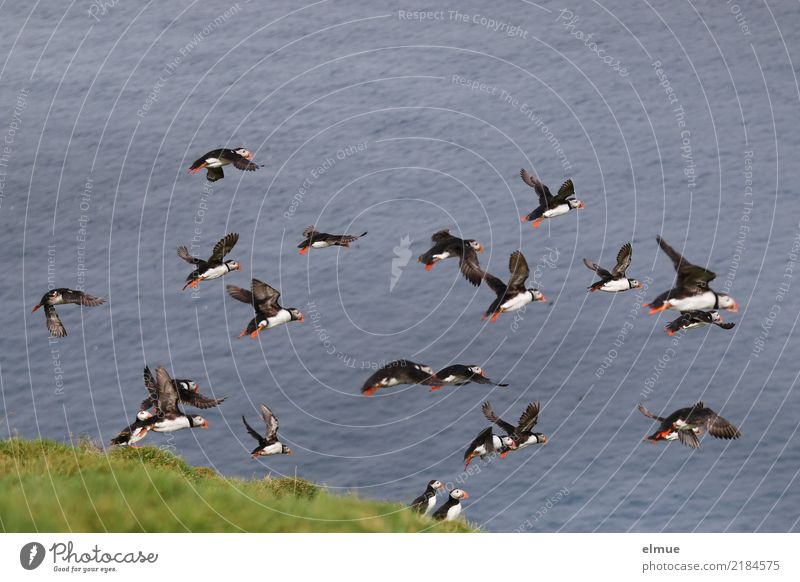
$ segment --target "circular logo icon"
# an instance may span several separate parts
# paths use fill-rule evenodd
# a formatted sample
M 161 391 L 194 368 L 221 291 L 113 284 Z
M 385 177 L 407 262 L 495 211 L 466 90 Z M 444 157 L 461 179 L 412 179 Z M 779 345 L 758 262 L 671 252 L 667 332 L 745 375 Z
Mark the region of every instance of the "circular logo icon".
M 27 570 L 33 570 L 40 566 L 45 557 L 45 549 L 43 545 L 37 542 L 29 542 L 23 546 L 20 552 L 20 562 L 23 568 Z

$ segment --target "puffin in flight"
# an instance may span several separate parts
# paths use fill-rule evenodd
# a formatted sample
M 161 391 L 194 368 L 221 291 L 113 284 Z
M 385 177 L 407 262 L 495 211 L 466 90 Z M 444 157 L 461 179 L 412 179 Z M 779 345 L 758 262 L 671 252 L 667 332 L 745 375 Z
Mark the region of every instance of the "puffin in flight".
M 484 276 L 484 280 L 495 293 L 497 297 L 484 314 L 483 319 L 491 317 L 491 321 L 495 322 L 501 313 L 508 311 L 515 311 L 532 302 L 539 301 L 546 301 L 545 296 L 536 288 L 525 289 L 525 283 L 529 275 L 529 267 L 523 254 L 519 251 L 515 251 L 510 255 L 509 264 L 510 277 L 508 285 L 487 272 Z
M 437 376 L 447 383 L 457 386 L 461 386 L 473 382 L 478 384 L 491 385 L 501 387 L 507 387 L 508 383 L 498 383 L 488 378 L 482 368 L 476 365 L 470 365 L 454 364 L 443 369 L 436 373 Z
M 418 262 L 423 263 L 427 271 L 431 270 L 436 263 L 447 258 L 458 257 L 459 261 L 459 267 L 463 276 L 475 286 L 480 285 L 484 274 L 476 254 L 484 251 L 483 246 L 474 239 L 461 239 L 450 234 L 448 229 L 444 229 L 433 234 L 431 239 L 434 244 L 430 249 L 418 257 Z
M 375 393 L 378 389 L 405 384 L 418 384 L 432 386 L 431 390 L 436 390 L 446 383 L 443 379 L 439 378 L 430 366 L 415 363 L 408 360 L 396 360 L 381 367 L 366 380 L 361 389 L 361 393 L 365 396 L 369 396 Z
M 699 448 L 700 444 L 698 437 L 704 427 L 714 438 L 730 440 L 740 438 L 740 431 L 728 421 L 709 408 L 705 407 L 704 402 L 698 402 L 694 406 L 680 409 L 674 412 L 665 418 L 655 415 L 640 404 L 638 408 L 641 413 L 648 417 L 661 423 L 658 430 L 645 439 L 654 442 L 677 439 L 683 444 L 691 448 Z
M 467 469 L 472 459 L 477 456 L 482 459 L 487 456 L 493 453 L 498 452 L 503 459 L 509 451 L 516 449 L 517 444 L 511 436 L 500 436 L 493 434 L 491 425 L 480 432 L 476 438 L 471 442 L 464 454 L 464 469 Z
M 357 236 L 351 235 L 334 235 L 317 231 L 313 225 L 306 228 L 303 233 L 305 240 L 298 245 L 299 251 L 301 255 L 307 253 L 310 248 L 326 248 L 332 246 L 338 246 L 349 247 L 351 243 L 366 235 L 367 231 Z
M 724 322 L 718 311 L 714 310 L 708 311 L 695 310 L 681 312 L 680 316 L 666 325 L 665 328 L 670 337 L 681 330 L 698 328 L 710 325 L 715 325 L 723 329 L 729 330 L 735 327 L 735 323 L 729 322 Z
M 726 309 L 733 312 L 737 312 L 739 307 L 736 301 L 726 293 L 718 293 L 709 288 L 709 284 L 717 275 L 706 269 L 690 263 L 657 234 L 656 238 L 660 247 L 670 258 L 673 262 L 677 275 L 675 287 L 661 294 L 648 304 L 642 305 L 650 308 L 650 314 L 654 314 L 667 309 L 678 311 L 686 311 L 720 309 Z
M 304 315 L 296 308 L 283 308 L 279 303 L 280 293 L 269 285 L 253 278 L 251 284 L 251 291 L 232 285 L 227 285 L 226 289 L 231 297 L 237 300 L 251 305 L 255 311 L 255 316 L 248 324 L 246 329 L 241 333 L 239 337 L 249 334 L 251 338 L 256 338 L 263 329 L 271 329 L 279 325 L 293 321 L 304 322 Z
M 239 238 L 238 233 L 229 233 L 215 244 L 211 256 L 205 261 L 191 255 L 186 246 L 179 246 L 177 250 L 178 256 L 196 267 L 187 277 L 183 290 L 187 287 L 197 287 L 199 282 L 218 278 L 234 270 L 241 270 L 241 265 L 236 261 L 223 259 L 233 249 Z
M 534 433 L 532 430 L 538 422 L 538 418 L 540 407 L 539 403 L 530 403 L 520 417 L 517 426 L 515 426 L 497 417 L 488 401 L 482 404 L 482 411 L 485 417 L 491 422 L 504 430 L 509 437 L 513 440 L 516 445 L 513 450 L 521 449 L 536 444 L 546 444 L 548 441 L 548 437 L 542 433 Z M 504 457 L 508 450 L 500 455 Z
M 253 152 L 244 148 L 230 149 L 223 148 L 210 151 L 196 160 L 187 171 L 194 174 L 205 168 L 207 171 L 207 181 L 214 182 L 224 177 L 223 167 L 230 164 L 242 171 L 256 171 L 260 166 L 251 161 L 253 157 Z
M 277 418 L 267 406 L 263 402 L 260 406 L 261 416 L 267 428 L 266 435 L 263 437 L 248 424 L 244 415 L 242 419 L 245 427 L 249 434 L 258 442 L 258 446 L 251 452 L 251 458 L 255 459 L 260 456 L 266 456 L 282 454 L 288 455 L 292 455 L 293 451 L 284 444 L 279 441 L 277 436 L 279 425 Z
M 574 184 L 570 178 L 564 182 L 555 196 L 551 194 L 549 188 L 523 168 L 519 173 L 524 183 L 534 189 L 538 196 L 539 206 L 522 218 L 522 222 L 531 221 L 534 228 L 538 228 L 543 220 L 553 218 L 567 213 L 573 209 L 585 209 L 584 203 L 574 198 Z
M 469 495 L 466 491 L 459 489 L 453 489 L 445 503 L 433 513 L 432 517 L 437 520 L 452 521 L 458 518 L 462 512 L 461 500 L 468 499 Z
M 419 513 L 426 515 L 430 514 L 434 509 L 436 502 L 436 495 L 439 490 L 444 490 L 444 484 L 438 480 L 431 480 L 423 493 L 412 501 L 410 508 Z
M 45 314 L 47 327 L 53 337 L 63 337 L 67 336 L 67 332 L 55 308 L 56 305 L 69 304 L 75 304 L 87 307 L 92 307 L 102 305 L 106 299 L 93 296 L 86 293 L 65 288 L 56 288 L 46 293 L 37 305 L 32 309 L 32 313 L 43 307 Z
M 602 279 L 592 284 L 588 289 L 591 292 L 599 291 L 612 292 L 621 292 L 636 288 L 643 288 L 643 284 L 635 279 L 626 278 L 626 271 L 631 262 L 632 256 L 632 247 L 630 243 L 625 243 L 619 250 L 615 267 L 610 271 L 602 268 L 591 260 L 584 258 L 583 261 L 587 268 L 597 273 Z

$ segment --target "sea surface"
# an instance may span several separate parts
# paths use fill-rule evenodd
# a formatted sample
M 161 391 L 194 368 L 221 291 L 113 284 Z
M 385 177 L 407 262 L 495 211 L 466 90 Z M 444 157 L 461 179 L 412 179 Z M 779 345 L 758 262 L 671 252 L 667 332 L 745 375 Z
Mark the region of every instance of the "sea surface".
M 227 401 L 205 414 L 211 429 L 148 436 L 146 442 L 231 476 L 298 475 L 359 496 L 409 502 L 434 478 L 469 491 L 464 515 L 488 531 L 780 531 L 800 530 L 799 333 L 800 279 L 800 134 L 798 130 L 800 15 L 795 4 L 782 2 L 629 3 L 479 2 L 133 2 L 70 1 L 0 4 L 0 241 L 3 250 L 0 355 L 0 434 L 68 441 L 86 437 L 105 444 L 133 418 L 144 393 L 141 367 L 162 365 Z M 489 323 L 480 318 L 494 296 L 465 282 L 452 259 L 426 272 L 416 260 L 441 228 L 483 243 L 482 266 L 506 280 L 509 253 L 521 248 L 547 301 Z M 717 275 L 713 287 L 732 294 L 742 309 L 725 315 L 735 329 L 705 328 L 668 338 L 663 326 L 677 314 L 649 315 L 641 305 L 674 284 L 673 265 L 654 243 L 656 234 Z M 358 389 L 376 366 L 401 357 L 441 368 L 452 363 L 476 364 L 510 387 L 394 388 L 363 398 Z M 502 417 L 513 421 L 532 400 L 542 403 L 539 425 L 550 443 L 462 468 L 465 447 L 487 424 L 479 408 L 488 399 Z M 642 442 L 656 425 L 636 410 L 638 402 L 661 414 L 702 400 L 741 429 L 736 442 L 703 437 L 701 449 Z M 252 276 L 279 288 L 283 305 L 300 308 L 306 320 L 262 333 L 258 341 L 239 337 L 253 311 L 226 295 L 225 283 L 247 287 Z M 180 291 L 190 267 L 175 255 L 178 244 L 205 255 L 227 231 L 241 234 L 232 256 L 244 269 L 190 291 Z M 534 172 L 554 190 L 569 177 L 586 208 L 533 228 L 519 219 L 538 203 L 519 175 L 520 167 Z M 76 287 L 109 298 L 103 308 L 59 307 L 68 337 L 50 339 L 41 314 L 30 311 L 49 287 Z M 630 240 L 634 250 L 629 275 L 646 283 L 646 290 L 613 295 L 585 291 L 595 279 L 582 257 L 612 267 L 619 247 Z M 273 408 L 293 455 L 253 461 L 241 415 L 258 427 L 261 401 Z M 225 178 L 213 184 L 185 170 L 198 156 L 216 147 L 253 149 L 257 173 L 225 168 Z M 369 233 L 350 247 L 296 252 L 305 226 L 312 224 L 329 233 Z

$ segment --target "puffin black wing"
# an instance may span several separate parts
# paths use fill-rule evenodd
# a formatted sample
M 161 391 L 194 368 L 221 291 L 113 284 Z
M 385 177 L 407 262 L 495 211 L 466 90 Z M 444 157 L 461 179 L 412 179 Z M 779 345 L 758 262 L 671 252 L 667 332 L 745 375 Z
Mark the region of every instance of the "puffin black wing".
M 519 420 L 517 430 L 521 433 L 529 431 L 537 424 L 540 407 L 539 402 L 530 403 L 520 417 Z
M 167 370 L 163 367 L 156 368 L 156 382 L 158 393 L 158 408 L 160 415 L 177 414 L 182 414 L 178 406 L 179 398 L 178 392 Z
M 491 453 L 495 451 L 494 447 L 492 431 L 492 426 L 485 428 L 470 444 L 469 447 L 464 454 L 464 461 L 466 462 L 471 456 L 474 450 L 482 445 L 484 446 L 486 452 Z
M 550 192 L 547 186 L 546 186 L 534 176 L 528 173 L 525 169 L 520 169 L 520 176 L 524 183 L 534 189 L 538 197 L 540 206 L 544 207 L 548 207 L 553 197 Z
M 153 376 L 151 371 L 148 366 L 144 366 L 143 376 L 144 384 L 148 392 L 148 396 L 140 405 L 140 410 L 147 410 L 158 403 L 158 391 L 155 378 Z
M 260 407 L 260 411 L 267 428 L 266 437 L 267 443 L 273 443 L 277 441 L 277 433 L 279 428 L 279 424 L 277 418 L 267 406 L 261 403 Z
M 255 309 L 268 316 L 274 316 L 281 308 L 279 304 L 280 293 L 269 285 L 256 279 L 252 279 L 251 286 L 253 302 Z
M 568 178 L 561 186 L 556 196 L 552 198 L 551 205 L 556 206 L 560 204 L 564 203 L 575 194 L 574 190 L 574 186 L 572 180 Z
M 82 306 L 91 307 L 102 305 L 106 299 L 87 294 L 81 291 L 76 291 L 69 289 L 64 289 L 61 294 L 65 303 L 78 304 Z
M 221 263 L 224 257 L 231 251 L 238 241 L 239 237 L 238 233 L 231 233 L 227 234 L 215 244 L 211 256 L 208 261 L 209 264 Z
M 613 279 L 612 273 L 607 270 L 601 267 L 596 263 L 588 259 L 584 258 L 583 261 L 587 268 L 591 270 L 596 272 L 601 278 L 606 279 Z
M 210 182 L 214 182 L 224 178 L 224 172 L 222 167 L 208 167 L 207 170 L 207 180 Z
M 618 252 L 616 265 L 612 271 L 612 275 L 617 278 L 625 277 L 626 271 L 630 265 L 632 258 L 632 247 L 630 243 L 625 243 Z
M 179 389 L 179 398 L 181 402 L 198 409 L 207 409 L 215 407 L 224 402 L 227 397 L 219 399 L 210 398 L 192 390 L 184 389 Z
M 266 439 L 262 436 L 254 429 L 247 423 L 246 418 L 242 415 L 242 420 L 246 429 L 250 436 L 257 440 L 261 447 L 265 446 L 267 443 Z
M 660 247 L 669 257 L 672 261 L 677 274 L 677 287 L 687 292 L 696 294 L 703 292 L 708 289 L 708 284 L 716 277 L 715 273 L 706 269 L 693 264 L 687 261 L 681 254 L 676 251 L 657 234 L 656 239 Z
M 254 163 L 244 156 L 234 151 L 226 151 L 223 157 L 228 161 L 236 168 L 243 171 L 255 171 L 261 166 Z
M 519 251 L 514 251 L 511 255 L 509 261 L 509 266 L 510 276 L 508 286 L 508 291 L 511 296 L 515 295 L 525 291 L 525 283 L 529 275 L 529 268 L 526 260 L 523 254 Z
M 707 409 L 708 411 L 704 424 L 709 433 L 716 438 L 729 440 L 732 439 L 736 439 L 740 437 L 740 433 L 736 427 L 730 423 L 730 422 L 709 409 Z
M 695 430 L 678 430 L 677 433 L 679 442 L 684 445 L 691 448 L 696 449 L 700 447 L 700 443 L 698 437 L 694 431 Z
M 479 286 L 484 277 L 484 273 L 480 265 L 477 253 L 469 244 L 465 244 L 461 247 L 459 267 L 463 275 L 469 282 L 475 286 Z
M 67 336 L 67 332 L 54 306 L 45 304 L 44 306 L 44 310 L 46 321 L 46 326 L 53 337 L 63 337 Z
M 482 407 L 482 411 L 485 417 L 491 422 L 498 426 L 510 436 L 514 434 L 516 430 L 516 427 L 498 417 L 494 412 L 489 401 L 483 403 Z
M 226 285 L 226 289 L 231 297 L 237 300 L 250 305 L 255 308 L 253 301 L 253 295 L 250 291 L 234 285 Z
M 664 422 L 664 417 L 658 416 L 647 409 L 641 402 L 638 406 L 638 410 L 644 415 L 649 418 L 655 420 L 659 422 Z
M 177 249 L 177 255 L 182 259 L 189 263 L 194 265 L 201 271 L 207 269 L 207 262 L 199 258 L 192 256 L 189 252 L 187 246 L 179 246 Z

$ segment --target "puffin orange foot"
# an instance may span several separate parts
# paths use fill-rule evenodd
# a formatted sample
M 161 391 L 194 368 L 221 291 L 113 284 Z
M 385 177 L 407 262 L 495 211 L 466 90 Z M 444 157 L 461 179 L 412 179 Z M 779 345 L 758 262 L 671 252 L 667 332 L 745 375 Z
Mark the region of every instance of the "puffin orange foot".
M 540 225 L 542 221 L 542 219 L 538 219 L 534 221 L 533 222 L 532 224 L 533 228 L 538 228 Z
M 379 388 L 379 386 L 377 385 L 373 385 L 362 391 L 363 395 L 366 396 L 370 396 L 376 392 Z

